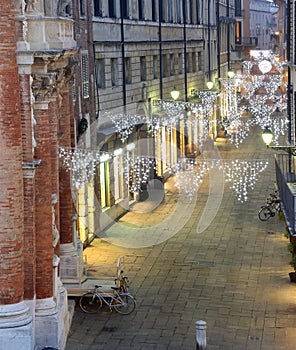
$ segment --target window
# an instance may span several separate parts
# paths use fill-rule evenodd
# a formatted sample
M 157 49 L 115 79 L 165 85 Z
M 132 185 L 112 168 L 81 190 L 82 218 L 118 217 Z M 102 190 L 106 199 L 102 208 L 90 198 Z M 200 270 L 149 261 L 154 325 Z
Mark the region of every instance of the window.
M 131 63 L 131 59 L 130 57 L 126 57 L 124 61 L 125 61 L 125 78 L 126 84 L 131 84 L 132 82 L 132 72 Z
M 141 81 L 146 81 L 146 58 L 145 56 L 141 56 L 140 59 L 140 77 Z
M 170 54 L 170 74 L 171 76 L 175 75 L 174 60 L 174 54 Z
M 168 4 L 168 22 L 173 23 L 173 6 L 172 1 L 169 1 Z
M 94 16 L 101 17 L 102 17 L 102 7 L 101 0 L 94 0 Z
M 190 73 L 191 72 L 190 61 L 190 54 L 188 53 L 186 53 L 186 69 L 187 73 Z
M 192 54 L 192 72 L 196 72 L 197 68 L 197 65 L 196 54 L 194 51 Z
M 122 7 L 122 10 L 121 8 L 123 18 L 128 19 L 129 17 L 129 0 L 121 0 L 120 3 Z
M 177 22 L 177 23 L 181 23 L 182 22 L 181 15 L 181 0 L 177 0 L 176 5 Z
M 86 16 L 86 7 L 85 0 L 80 0 L 80 16 L 82 17 Z
M 152 21 L 157 21 L 157 13 L 156 4 L 156 0 L 152 0 Z
M 160 18 L 161 22 L 166 22 L 166 0 L 162 0 L 161 2 L 160 9 Z
M 88 54 L 86 53 L 82 53 L 81 58 L 81 68 L 82 86 L 82 94 L 84 99 L 89 98 L 89 75 L 88 58 Z
M 156 79 L 158 78 L 158 57 L 159 56 L 155 55 L 153 57 L 153 78 Z
M 118 59 L 116 58 L 112 58 L 111 61 L 111 82 L 112 86 L 118 86 L 119 80 L 118 62 Z
M 194 17 L 193 4 L 193 0 L 189 0 L 189 12 L 190 20 L 189 20 L 192 25 L 194 23 L 194 19 L 193 15 Z
M 235 0 L 235 17 L 241 17 L 242 15 L 242 5 L 241 0 Z
M 123 198 L 124 188 L 124 178 L 123 159 L 122 155 L 118 155 L 113 158 L 114 174 L 114 197 L 115 201 L 119 200 L 119 199 Z
M 138 0 L 138 10 L 139 20 L 145 20 L 144 11 L 144 1 L 142 0 Z
M 105 208 L 105 207 L 109 206 L 109 180 L 110 176 L 109 171 L 109 164 L 107 160 L 106 162 L 99 163 L 100 185 L 100 192 L 101 204 L 101 208 Z
M 202 69 L 202 54 L 199 50 L 197 60 L 198 71 L 201 71 Z
M 108 5 L 109 13 L 109 17 L 112 18 L 116 18 L 116 0 L 109 0 Z
M 167 56 L 168 55 L 164 54 L 162 56 L 162 77 L 167 77 L 168 75 L 168 69 L 169 69 L 167 61 Z
M 182 55 L 180 52 L 178 55 L 178 73 L 181 74 L 183 73 L 183 62 Z
M 102 89 L 105 88 L 105 60 L 103 59 L 97 59 L 96 62 L 97 80 L 97 87 Z

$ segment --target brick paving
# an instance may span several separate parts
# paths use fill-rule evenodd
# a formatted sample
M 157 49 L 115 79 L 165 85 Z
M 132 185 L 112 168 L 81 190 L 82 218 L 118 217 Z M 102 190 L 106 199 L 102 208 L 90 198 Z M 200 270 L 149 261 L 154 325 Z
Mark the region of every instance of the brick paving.
M 137 299 L 137 310 L 130 315 L 124 316 L 106 311 L 93 315 L 84 314 L 79 308 L 75 309 L 71 328 L 67 343 L 66 350 L 163 349 L 195 349 L 195 321 L 201 320 L 207 321 L 207 350 L 296 350 L 296 284 L 290 283 L 288 274 L 291 270 L 289 265 L 290 255 L 287 249 L 288 239 L 284 236 L 286 223 L 278 217 L 271 218 L 268 222 L 259 222 L 257 215 L 258 209 L 264 202 L 266 195 L 273 190 L 275 179 L 273 152 L 263 146 L 258 129 L 254 129 L 248 139 L 237 149 L 227 141 L 221 139 L 218 144 L 222 157 L 245 159 L 269 158 L 269 166 L 259 177 L 253 191 L 249 191 L 249 200 L 244 203 L 238 202 L 226 183 L 222 201 L 213 220 L 203 232 L 197 230 L 202 213 L 208 197 L 208 177 L 205 178 L 199 190 L 196 202 L 188 219 L 177 232 L 168 239 L 157 245 L 142 247 L 122 247 L 114 245 L 100 238 L 95 239 L 84 252 L 89 264 L 102 265 L 115 263 L 118 257 L 124 257 L 124 269 L 130 280 L 130 291 Z M 149 212 L 149 202 L 137 203 L 132 210 L 120 219 L 121 228 L 127 227 L 141 233 L 146 228 L 148 233 L 155 229 L 160 238 L 168 234 L 164 224 L 172 212 L 177 224 L 182 221 L 177 209 L 178 194 L 171 177 L 166 186 L 166 195 L 164 201 Z M 116 237 L 116 226 L 112 227 L 105 233 Z M 143 246 L 149 242 L 143 237 Z

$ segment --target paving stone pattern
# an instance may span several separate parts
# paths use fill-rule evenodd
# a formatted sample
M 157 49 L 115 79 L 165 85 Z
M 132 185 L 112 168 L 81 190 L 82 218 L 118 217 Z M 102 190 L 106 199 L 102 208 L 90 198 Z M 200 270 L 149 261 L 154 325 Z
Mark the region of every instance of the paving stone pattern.
M 259 207 L 264 203 L 266 195 L 274 189 L 275 177 L 273 151 L 267 150 L 260 139 L 260 130 L 254 129 L 248 139 L 237 149 L 228 141 L 222 139 L 217 142 L 222 157 L 244 159 L 269 159 L 269 166 L 260 176 L 254 190 L 249 192 L 249 200 L 244 203 L 238 202 L 226 183 L 223 198 L 216 216 L 205 231 L 198 233 L 196 229 L 208 195 L 208 178 L 206 177 L 199 190 L 195 207 L 188 221 L 173 237 L 155 246 L 143 248 L 126 248 L 115 246 L 99 238 L 95 239 L 85 251 L 89 263 L 99 265 L 114 263 L 119 256 L 124 257 L 125 271 L 130 280 L 130 291 L 135 295 L 137 302 L 137 310 L 130 315 L 124 316 L 106 310 L 94 315 L 85 314 L 76 307 L 68 340 L 66 350 L 109 350 L 118 349 L 122 350 L 177 349 L 191 350 L 196 348 L 195 331 L 195 321 L 201 320 L 207 321 L 207 350 L 296 350 L 296 284 L 290 283 L 288 273 L 292 270 L 289 265 L 290 255 L 287 249 L 288 240 L 285 236 L 285 222 L 278 217 L 272 218 L 267 222 L 260 222 L 257 216 Z M 163 221 L 174 208 L 178 197 L 177 190 L 171 178 L 166 187 L 165 200 L 152 211 L 147 213 L 149 202 L 137 203 L 131 211 L 121 218 L 122 224 L 142 227 Z M 146 213 L 141 213 L 141 206 L 145 208 Z

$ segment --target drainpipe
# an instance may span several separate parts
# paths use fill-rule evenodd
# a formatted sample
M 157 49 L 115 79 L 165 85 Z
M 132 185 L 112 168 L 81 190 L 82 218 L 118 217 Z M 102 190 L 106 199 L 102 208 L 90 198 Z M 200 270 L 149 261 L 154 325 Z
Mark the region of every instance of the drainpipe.
M 207 42 L 208 50 L 208 63 L 209 65 L 208 70 L 209 80 L 211 80 L 211 41 L 211 36 L 210 29 L 211 31 L 210 18 L 210 3 L 208 0 L 208 9 L 207 7 L 208 13 L 208 22 L 207 26 L 208 32 L 208 44 Z
M 158 32 L 159 38 L 159 48 L 160 66 L 160 70 L 159 83 L 160 95 L 160 99 L 163 99 L 163 81 L 162 76 L 163 66 L 162 47 L 162 27 L 161 23 L 162 13 L 162 1 L 160 0 L 158 1 L 159 7 L 159 28 Z
M 227 10 L 226 8 L 227 14 L 226 13 L 227 21 L 227 54 L 228 70 L 232 69 L 231 68 L 230 61 L 230 29 L 230 4 L 229 0 L 227 0 Z
M 123 97 L 123 105 L 126 106 L 126 79 L 125 60 L 125 47 L 124 28 L 123 7 L 123 0 L 120 0 L 120 8 L 121 26 L 121 46 L 122 64 L 122 77 L 123 85 L 122 89 Z
M 187 103 L 188 99 L 187 82 L 187 39 L 186 30 L 187 14 L 185 0 L 182 1 L 183 13 L 183 32 L 184 50 L 184 90 L 185 100 Z
M 221 62 L 220 55 L 221 51 L 220 34 L 221 29 L 220 26 L 220 11 L 219 0 L 216 0 L 216 13 L 217 31 L 217 56 L 218 74 L 218 79 L 221 78 L 221 70 L 220 66 Z

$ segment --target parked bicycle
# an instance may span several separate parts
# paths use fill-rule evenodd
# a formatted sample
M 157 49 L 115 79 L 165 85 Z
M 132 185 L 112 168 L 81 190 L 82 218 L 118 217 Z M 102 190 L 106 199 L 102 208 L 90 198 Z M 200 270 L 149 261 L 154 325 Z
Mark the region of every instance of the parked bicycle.
M 108 292 L 102 290 L 102 286 L 96 285 L 94 289 L 89 291 L 80 297 L 79 304 L 81 310 L 87 313 L 96 313 L 104 304 L 108 306 L 110 311 L 113 311 L 113 309 L 120 314 L 127 315 L 133 312 L 136 306 L 136 302 L 134 297 L 127 291 L 128 289 L 127 283 L 128 279 L 122 275 L 122 270 L 121 274 L 118 279 L 115 280 L 115 282 L 119 282 L 119 286 L 115 287 L 111 287 L 112 291 Z
M 266 200 L 266 204 L 262 206 L 261 207 L 258 213 L 258 216 L 261 221 L 267 221 L 270 217 L 274 217 L 275 215 L 280 213 L 281 209 L 281 205 L 280 200 L 278 196 L 278 192 L 276 191 L 275 191 L 268 196 L 267 196 Z

